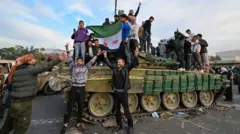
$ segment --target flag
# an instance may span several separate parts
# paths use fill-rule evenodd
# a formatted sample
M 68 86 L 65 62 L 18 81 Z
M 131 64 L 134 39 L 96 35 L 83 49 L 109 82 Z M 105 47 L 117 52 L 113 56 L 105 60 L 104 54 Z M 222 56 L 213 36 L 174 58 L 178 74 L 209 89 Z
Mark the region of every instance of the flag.
M 122 25 L 121 21 L 118 21 L 114 23 L 109 25 L 97 26 L 89 26 L 85 27 L 93 31 L 95 35 L 95 39 L 96 38 L 98 39 L 100 44 L 102 44 L 106 46 L 110 49 L 115 49 L 119 47 L 122 39 Z

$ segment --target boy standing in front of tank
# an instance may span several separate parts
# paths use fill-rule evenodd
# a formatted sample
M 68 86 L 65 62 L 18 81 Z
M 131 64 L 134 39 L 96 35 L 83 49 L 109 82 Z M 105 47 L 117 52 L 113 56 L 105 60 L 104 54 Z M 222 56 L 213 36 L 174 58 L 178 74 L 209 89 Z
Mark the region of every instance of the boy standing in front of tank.
M 114 131 L 116 132 L 122 129 L 122 119 L 120 109 L 120 105 L 122 105 L 124 110 L 124 113 L 126 117 L 128 120 L 128 128 L 127 132 L 128 134 L 132 134 L 133 132 L 133 122 L 131 114 L 129 110 L 128 97 L 128 91 L 131 87 L 129 76 L 129 72 L 135 67 L 138 65 L 138 58 L 137 56 L 139 52 L 138 53 L 138 48 L 136 48 L 135 53 L 135 55 L 132 62 L 130 64 L 126 64 L 125 66 L 125 60 L 120 58 L 120 59 L 117 60 L 117 66 L 111 64 L 107 57 L 107 53 L 105 50 L 104 55 L 105 61 L 108 66 L 113 70 L 112 79 L 112 88 L 114 92 L 114 101 L 116 113 L 116 121 L 118 125 L 117 126 Z
M 72 109 L 75 103 L 77 102 L 78 106 L 77 125 L 77 127 L 80 127 L 82 120 L 83 107 L 85 96 L 84 98 L 85 86 L 87 81 L 88 75 L 88 67 L 92 66 L 95 62 L 97 59 L 97 55 L 98 57 L 101 53 L 101 51 L 98 51 L 98 54 L 93 57 L 88 63 L 84 65 L 84 62 L 82 58 L 80 57 L 77 58 L 77 61 L 75 65 L 72 61 L 72 59 L 69 55 L 68 46 L 69 44 L 66 45 L 66 50 L 68 54 L 68 60 L 71 66 L 72 76 L 72 86 L 69 92 L 68 93 L 67 113 L 67 114 L 64 115 L 64 125 L 62 130 L 61 133 L 64 134 L 67 128 L 70 117 L 71 117 Z

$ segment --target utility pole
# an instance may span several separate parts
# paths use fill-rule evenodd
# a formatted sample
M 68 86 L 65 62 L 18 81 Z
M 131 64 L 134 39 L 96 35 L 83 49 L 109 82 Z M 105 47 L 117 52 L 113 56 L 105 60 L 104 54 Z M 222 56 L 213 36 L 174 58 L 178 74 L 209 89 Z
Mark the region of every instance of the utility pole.
M 117 0 L 115 0 L 115 16 L 117 13 Z

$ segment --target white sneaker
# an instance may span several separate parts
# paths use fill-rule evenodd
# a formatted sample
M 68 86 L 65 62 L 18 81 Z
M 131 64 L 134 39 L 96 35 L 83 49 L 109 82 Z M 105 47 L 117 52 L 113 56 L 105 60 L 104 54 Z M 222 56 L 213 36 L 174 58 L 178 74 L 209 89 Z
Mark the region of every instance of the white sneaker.
M 183 71 L 184 69 L 183 68 L 179 68 L 178 71 Z
M 185 67 L 184 69 L 183 67 L 182 71 L 186 71 Z

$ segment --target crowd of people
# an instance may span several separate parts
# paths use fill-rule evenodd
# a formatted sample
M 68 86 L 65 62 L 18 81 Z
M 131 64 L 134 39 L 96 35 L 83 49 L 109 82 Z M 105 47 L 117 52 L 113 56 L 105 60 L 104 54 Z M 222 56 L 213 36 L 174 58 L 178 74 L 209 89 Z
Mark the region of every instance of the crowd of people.
M 160 40 L 157 47 L 153 47 L 151 43 L 150 44 L 150 51 L 149 53 L 153 55 L 165 58 L 170 58 L 172 59 L 180 62 L 180 66 L 179 70 L 181 71 L 197 69 L 201 72 L 207 71 L 209 69 L 208 50 L 207 51 L 208 44 L 206 40 L 202 38 L 202 34 L 198 34 L 196 35 L 192 33 L 190 29 L 186 30 L 186 34 L 181 33 L 178 29 L 174 32 L 174 38 L 171 39 L 167 41 L 168 40 Z
M 68 60 L 71 65 L 72 77 L 72 86 L 68 94 L 67 112 L 64 116 L 64 125 L 61 133 L 64 134 L 68 126 L 72 111 L 73 106 L 77 101 L 78 107 L 78 112 L 77 127 L 81 129 L 82 120 L 82 116 L 84 100 L 84 95 L 85 87 L 87 80 L 88 67 L 94 65 L 94 64 L 98 65 L 104 63 L 108 66 L 113 70 L 112 81 L 112 88 L 114 92 L 114 100 L 116 115 L 117 127 L 113 130 L 116 132 L 122 129 L 122 121 L 120 109 L 120 105 L 122 105 L 124 110 L 125 115 L 128 120 L 128 127 L 127 131 L 129 134 L 133 133 L 133 122 L 131 114 L 129 110 L 128 101 L 128 95 L 127 91 L 131 88 L 129 76 L 129 72 L 138 65 L 138 60 L 137 56 L 139 51 L 138 48 L 139 39 L 138 34 L 139 28 L 136 22 L 136 17 L 139 11 L 141 3 L 139 3 L 138 11 L 134 14 L 133 10 L 130 10 L 128 16 L 124 14 L 120 16 L 122 24 L 122 41 L 119 47 L 115 50 L 111 50 L 105 45 L 99 43 L 98 39 L 95 39 L 94 34 L 87 35 L 88 32 L 86 28 L 84 28 L 84 21 L 79 21 L 78 31 L 74 29 L 72 36 L 73 41 L 74 39 L 74 52 L 73 57 L 70 56 L 69 49 L 69 42 L 66 46 L 66 50 L 68 53 Z M 114 55 L 115 59 L 117 59 L 117 63 L 113 64 L 109 59 L 109 55 Z M 111 24 L 107 18 L 103 25 L 107 25 Z M 119 21 L 119 15 L 114 16 L 115 21 Z M 147 30 L 147 35 L 149 39 L 149 29 Z M 154 17 L 150 17 L 151 22 Z M 149 23 L 148 28 L 152 27 Z
M 112 50 L 111 50 L 106 46 L 103 44 L 99 44 L 99 42 L 97 38 L 96 40 L 93 33 L 92 33 L 88 36 L 88 31 L 85 27 L 84 29 L 84 24 L 83 20 L 79 21 L 78 29 L 76 30 L 74 29 L 71 37 L 74 41 L 74 55 L 73 53 L 74 62 L 76 62 L 78 57 L 81 56 L 84 62 L 85 63 L 86 63 L 95 55 L 96 55 L 98 50 L 104 51 L 103 50 L 107 51 L 111 54 L 112 54 L 117 58 L 121 57 L 125 59 L 127 63 L 129 63 L 133 56 L 136 48 L 138 48 L 143 52 L 150 52 L 151 44 L 151 24 L 154 20 L 154 17 L 152 16 L 147 20 L 142 22 L 142 24 L 140 27 L 137 23 L 137 16 L 139 12 L 141 6 L 141 2 L 140 2 L 136 12 L 132 10 L 129 11 L 128 15 L 124 14 L 124 13 L 120 15 L 114 15 L 114 21 L 110 21 L 108 17 L 103 24 L 104 25 L 109 25 L 114 23 L 120 20 L 122 23 L 122 40 L 121 44 L 118 49 Z M 105 62 L 103 56 L 102 56 L 95 65 L 100 65 L 105 64 Z M 127 52 L 123 54 L 122 52 L 125 51 L 124 45 L 127 45 Z M 131 56 L 126 56 L 126 55 L 130 55 Z M 129 57 L 129 59 L 125 58 Z
M 112 69 L 112 88 L 114 92 L 114 102 L 117 127 L 113 130 L 116 132 L 122 129 L 122 121 L 120 109 L 121 104 L 123 107 L 125 116 L 128 120 L 128 134 L 133 134 L 133 122 L 128 103 L 128 91 L 131 87 L 129 76 L 130 71 L 135 67 L 138 66 L 138 58 L 137 58 L 139 51 L 145 52 L 162 57 L 171 57 L 171 53 L 175 52 L 180 63 L 180 67 L 179 70 L 190 70 L 193 58 L 195 60 L 200 71 L 205 67 L 209 66 L 208 60 L 207 49 L 208 45 L 206 41 L 203 39 L 201 34 L 195 35 L 189 30 L 186 31 L 188 35 L 184 35 L 177 30 L 174 34 L 175 39 L 166 45 L 161 41 L 156 49 L 154 48 L 151 42 L 151 25 L 154 20 L 154 16 L 150 16 L 148 20 L 144 21 L 140 27 L 136 22 L 141 4 L 140 2 L 137 11 L 130 10 L 128 15 L 124 14 L 114 16 L 114 22 L 111 22 L 106 18 L 103 25 L 108 25 L 121 20 L 122 24 L 122 41 L 118 49 L 111 50 L 106 46 L 99 43 L 99 40 L 95 38 L 93 32 L 88 36 L 88 31 L 84 26 L 84 21 L 79 21 L 77 30 L 73 28 L 73 33 L 71 37 L 74 41 L 73 50 L 73 56 L 71 57 L 69 50 L 69 43 L 66 44 L 66 51 L 68 55 L 62 55 L 56 58 L 51 57 L 48 62 L 37 65 L 35 65 L 36 60 L 32 54 L 28 54 L 16 60 L 16 64 L 12 67 L 7 79 L 4 87 L 11 89 L 9 95 L 10 104 L 8 114 L 5 122 L 0 131 L 0 133 L 7 134 L 14 129 L 14 133 L 21 134 L 25 134 L 30 124 L 32 108 L 32 101 L 37 93 L 36 84 L 37 86 L 37 75 L 45 71 L 50 70 L 61 61 L 68 60 L 72 74 L 72 86 L 68 94 L 67 111 L 64 117 L 64 124 L 61 133 L 64 134 L 68 126 L 74 104 L 78 103 L 78 115 L 76 126 L 81 129 L 84 98 L 85 86 L 87 82 L 88 70 L 89 66 L 105 64 Z M 114 64 L 112 59 L 117 59 Z

